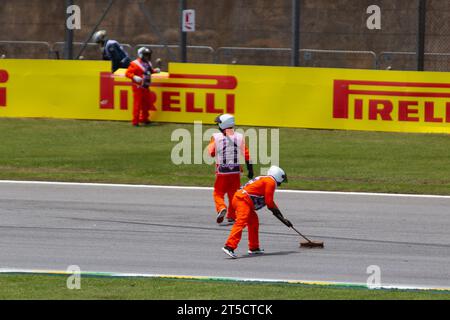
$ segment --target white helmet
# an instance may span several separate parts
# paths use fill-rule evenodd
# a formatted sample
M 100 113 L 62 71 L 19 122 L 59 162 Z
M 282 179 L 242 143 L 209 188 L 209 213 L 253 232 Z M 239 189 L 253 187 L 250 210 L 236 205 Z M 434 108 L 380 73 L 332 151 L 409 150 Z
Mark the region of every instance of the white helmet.
M 228 128 L 233 128 L 235 125 L 235 119 L 233 115 L 227 114 L 223 114 L 217 117 L 216 116 L 215 122 L 218 123 L 219 128 L 222 130 L 224 130 Z
M 266 174 L 273 177 L 276 181 L 279 186 L 282 182 L 287 182 L 287 176 L 284 171 L 280 167 L 276 166 L 271 166 Z
M 138 57 L 142 59 L 150 60 L 151 59 L 152 51 L 150 48 L 145 47 L 141 47 L 138 51 Z
M 93 42 L 98 43 L 107 41 L 106 40 L 106 30 L 100 30 L 96 32 L 92 37 Z

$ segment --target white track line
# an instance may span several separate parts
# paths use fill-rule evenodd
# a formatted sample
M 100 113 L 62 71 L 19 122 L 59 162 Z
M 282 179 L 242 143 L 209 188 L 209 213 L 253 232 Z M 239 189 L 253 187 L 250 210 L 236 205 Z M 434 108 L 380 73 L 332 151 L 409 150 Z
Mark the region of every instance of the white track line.
M 127 277 L 131 278 L 135 277 L 148 278 L 173 279 L 209 280 L 216 281 L 245 282 L 274 283 L 296 284 L 325 286 L 334 286 L 356 288 L 379 289 L 415 290 L 438 291 L 450 291 L 450 288 L 442 287 L 434 287 L 410 285 L 382 285 L 375 287 L 370 287 L 365 283 L 350 283 L 326 281 L 297 280 L 275 279 L 250 278 L 230 277 L 201 276 L 189 275 L 177 275 L 157 274 L 135 273 L 101 272 L 96 272 L 82 271 L 78 273 L 71 272 L 64 270 L 38 270 L 30 269 L 8 268 L 0 268 L 0 274 L 31 274 L 54 275 L 66 275 L 70 276 L 78 274 L 82 277 Z
M 180 186 L 158 185 L 146 185 L 124 184 L 93 183 L 67 182 L 45 181 L 27 181 L 5 180 L 0 180 L 0 184 L 15 184 L 58 185 L 65 186 L 110 187 L 133 188 L 163 189 L 186 190 L 213 190 L 213 187 Z M 450 196 L 442 195 L 412 194 L 381 193 L 359 192 L 324 191 L 296 190 L 281 189 L 276 192 L 285 193 L 314 194 L 343 195 L 370 196 L 397 197 L 422 198 L 427 198 L 450 199 Z

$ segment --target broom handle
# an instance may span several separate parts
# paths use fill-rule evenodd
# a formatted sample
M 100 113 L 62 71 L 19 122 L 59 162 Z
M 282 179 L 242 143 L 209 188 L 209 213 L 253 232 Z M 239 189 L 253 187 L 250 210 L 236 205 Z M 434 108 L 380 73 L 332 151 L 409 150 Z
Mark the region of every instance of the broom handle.
M 311 243 L 312 241 L 302 234 L 293 226 L 291 228 L 297 232 L 298 234 L 309 242 Z
M 298 234 L 306 240 L 311 243 L 312 241 L 298 231 L 292 224 L 292 222 L 290 226 L 287 222 L 286 224 L 285 218 L 282 217 L 276 214 L 274 214 L 276 218 L 282 222 L 282 223 L 288 227 L 292 228 L 293 230 L 297 232 L 297 234 Z

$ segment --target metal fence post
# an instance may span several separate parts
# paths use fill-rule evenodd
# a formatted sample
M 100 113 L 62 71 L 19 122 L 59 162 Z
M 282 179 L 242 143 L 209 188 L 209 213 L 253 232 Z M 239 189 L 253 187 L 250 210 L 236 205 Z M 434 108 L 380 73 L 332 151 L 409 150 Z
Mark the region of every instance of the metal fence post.
M 180 27 L 179 25 L 180 31 L 180 48 L 181 62 L 187 62 L 187 33 L 182 31 L 183 19 L 183 11 L 187 9 L 187 7 L 186 0 L 180 0 Z
M 291 65 L 294 66 L 299 66 L 299 59 L 300 39 L 300 35 L 299 31 L 300 23 L 300 0 L 292 0 L 292 44 L 291 61 Z
M 424 69 L 425 43 L 425 39 L 426 17 L 426 0 L 419 0 L 418 24 L 417 45 L 417 70 L 419 71 L 423 71 Z

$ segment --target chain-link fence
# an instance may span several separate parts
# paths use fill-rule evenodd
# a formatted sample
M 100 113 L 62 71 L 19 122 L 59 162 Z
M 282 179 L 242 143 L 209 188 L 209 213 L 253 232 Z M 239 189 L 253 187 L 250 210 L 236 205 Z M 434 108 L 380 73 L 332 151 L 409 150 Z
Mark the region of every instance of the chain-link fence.
M 405 70 L 416 70 L 418 63 L 419 31 L 419 0 L 297 0 L 300 7 L 299 40 L 299 66 Z M 187 8 L 196 10 L 196 31 L 187 33 L 187 62 L 287 66 L 292 64 L 293 33 L 292 20 L 293 0 L 184 0 Z M 169 61 L 180 61 L 180 12 L 181 0 L 72 0 L 73 4 L 79 6 L 81 14 L 81 29 L 74 30 L 73 52 L 75 58 L 90 59 L 101 59 L 100 47 L 92 43 L 84 44 L 95 30 L 105 29 L 111 39 L 118 40 L 131 57 L 135 57 L 138 46 L 150 46 L 154 52 L 153 58 L 161 58 L 166 66 Z M 65 33 L 66 1 L 60 0 L 3 0 L 0 10 L 0 58 L 63 58 Z M 432 71 L 450 71 L 450 0 L 424 0 L 426 12 L 424 33 L 425 39 L 424 69 Z M 381 28 L 370 29 L 367 23 L 378 18 Z M 375 5 L 380 12 L 367 10 Z M 77 57 L 84 46 L 83 52 Z
M 425 70 L 434 71 L 450 71 L 450 1 L 442 0 L 427 0 L 426 11 L 425 36 Z

